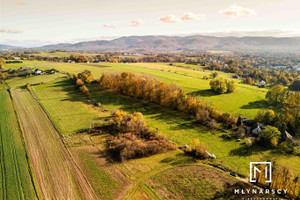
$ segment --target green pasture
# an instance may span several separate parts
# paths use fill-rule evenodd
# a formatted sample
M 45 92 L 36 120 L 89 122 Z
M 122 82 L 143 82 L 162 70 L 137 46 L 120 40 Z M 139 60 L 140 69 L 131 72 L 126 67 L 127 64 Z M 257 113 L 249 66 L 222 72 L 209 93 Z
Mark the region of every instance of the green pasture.
M 0 199 L 10 199 L 19 200 L 27 199 L 29 200 L 37 198 L 34 188 L 29 163 L 26 151 L 25 146 L 19 126 L 11 99 L 6 87 L 2 84 L 0 84 L 0 167 L 1 171 L 0 178 Z
M 192 68 L 196 66 L 176 63 L 172 66 L 166 63 L 137 63 L 123 64 L 101 63 L 93 63 L 89 64 L 83 63 L 74 63 L 76 64 L 65 63 L 30 61 L 24 61 L 24 63 L 11 64 L 7 64 L 6 67 L 16 69 L 22 66 L 30 66 L 35 68 L 46 69 L 54 68 L 64 72 L 72 73 L 79 73 L 86 69 L 91 71 L 95 78 L 100 78 L 103 72 L 107 72 L 111 71 L 120 73 L 125 71 L 128 72 L 132 72 L 138 75 L 154 77 L 156 80 L 171 84 L 175 84 L 183 88 L 187 93 L 200 98 L 223 111 L 224 112 L 228 112 L 237 116 L 241 115 L 253 118 L 259 110 L 268 108 L 265 99 L 266 89 L 259 88 L 241 83 L 241 80 L 234 79 L 237 86 L 236 92 L 229 94 L 216 95 L 210 90 L 209 81 L 202 78 L 209 75 L 213 72 L 208 70 L 204 70 L 201 66 L 197 66 L 198 70 L 188 69 L 187 66 Z M 218 72 L 219 77 L 231 79 L 233 74 Z

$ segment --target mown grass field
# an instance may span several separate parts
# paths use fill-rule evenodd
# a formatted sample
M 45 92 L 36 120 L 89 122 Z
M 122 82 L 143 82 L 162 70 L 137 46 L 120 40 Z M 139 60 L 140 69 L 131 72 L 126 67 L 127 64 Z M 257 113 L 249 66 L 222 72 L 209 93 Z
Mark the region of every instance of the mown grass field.
M 4 84 L 0 84 L 0 151 L 0 169 L 1 173 L 0 176 L 0 199 L 11 199 L 20 200 L 27 199 L 29 200 L 38 198 L 34 188 L 33 180 L 25 147 L 21 132 L 19 128 L 18 122 L 16 118 L 13 105 L 9 94 Z

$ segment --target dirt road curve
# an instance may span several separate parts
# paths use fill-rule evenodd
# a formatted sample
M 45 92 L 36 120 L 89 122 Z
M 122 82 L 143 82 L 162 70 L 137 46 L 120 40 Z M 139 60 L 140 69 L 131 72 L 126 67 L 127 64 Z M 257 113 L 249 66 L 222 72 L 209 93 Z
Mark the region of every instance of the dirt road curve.
M 30 160 L 34 175 L 38 188 L 39 193 L 42 199 L 60 199 L 58 200 L 67 199 L 97 199 L 95 193 L 86 179 L 76 164 L 61 140 L 58 132 L 56 131 L 48 117 L 36 100 L 31 95 L 28 91 L 22 90 L 12 90 L 11 92 L 25 140 Z

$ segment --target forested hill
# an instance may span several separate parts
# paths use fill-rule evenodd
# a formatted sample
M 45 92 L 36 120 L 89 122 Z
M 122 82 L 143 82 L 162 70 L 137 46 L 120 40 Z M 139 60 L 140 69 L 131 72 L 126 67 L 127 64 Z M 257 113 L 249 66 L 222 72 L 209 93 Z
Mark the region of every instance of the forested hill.
M 111 40 L 102 40 L 83 42 L 73 44 L 69 43 L 64 43 L 52 45 L 48 45 L 38 48 L 45 50 L 52 50 L 56 49 L 63 50 L 106 50 L 114 50 L 118 51 L 123 50 L 146 51 L 162 51 L 193 50 L 236 50 L 234 51 L 243 50 L 249 50 L 270 51 L 268 50 L 277 51 L 291 51 L 300 50 L 300 37 L 286 37 L 282 38 L 272 37 L 221 37 L 207 36 L 195 35 L 193 36 L 187 36 L 183 37 L 175 36 L 136 36 L 122 37 Z

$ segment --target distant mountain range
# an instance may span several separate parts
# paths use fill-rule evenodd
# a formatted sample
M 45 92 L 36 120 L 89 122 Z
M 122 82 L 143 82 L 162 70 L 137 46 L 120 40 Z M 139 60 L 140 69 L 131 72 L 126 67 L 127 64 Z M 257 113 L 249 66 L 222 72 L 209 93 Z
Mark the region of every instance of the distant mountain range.
M 18 49 L 22 47 L 18 47 L 9 45 L 0 44 L 0 50 L 3 49 Z
M 59 43 L 61 44 L 48 45 L 30 49 L 41 50 L 54 50 L 77 51 L 148 51 L 157 51 L 164 52 L 182 50 L 193 50 L 197 51 L 208 50 L 242 50 L 246 51 L 249 50 L 270 51 L 268 50 L 277 51 L 285 51 L 289 50 L 291 51 L 300 50 L 300 37 L 224 37 L 206 36 L 198 35 L 186 36 L 182 37 L 178 36 L 134 36 L 122 37 L 111 40 L 102 40 L 83 42 L 79 42 L 74 44 L 68 43 Z M 6 45 L 0 45 L 0 49 L 13 49 L 19 47 L 15 47 Z

